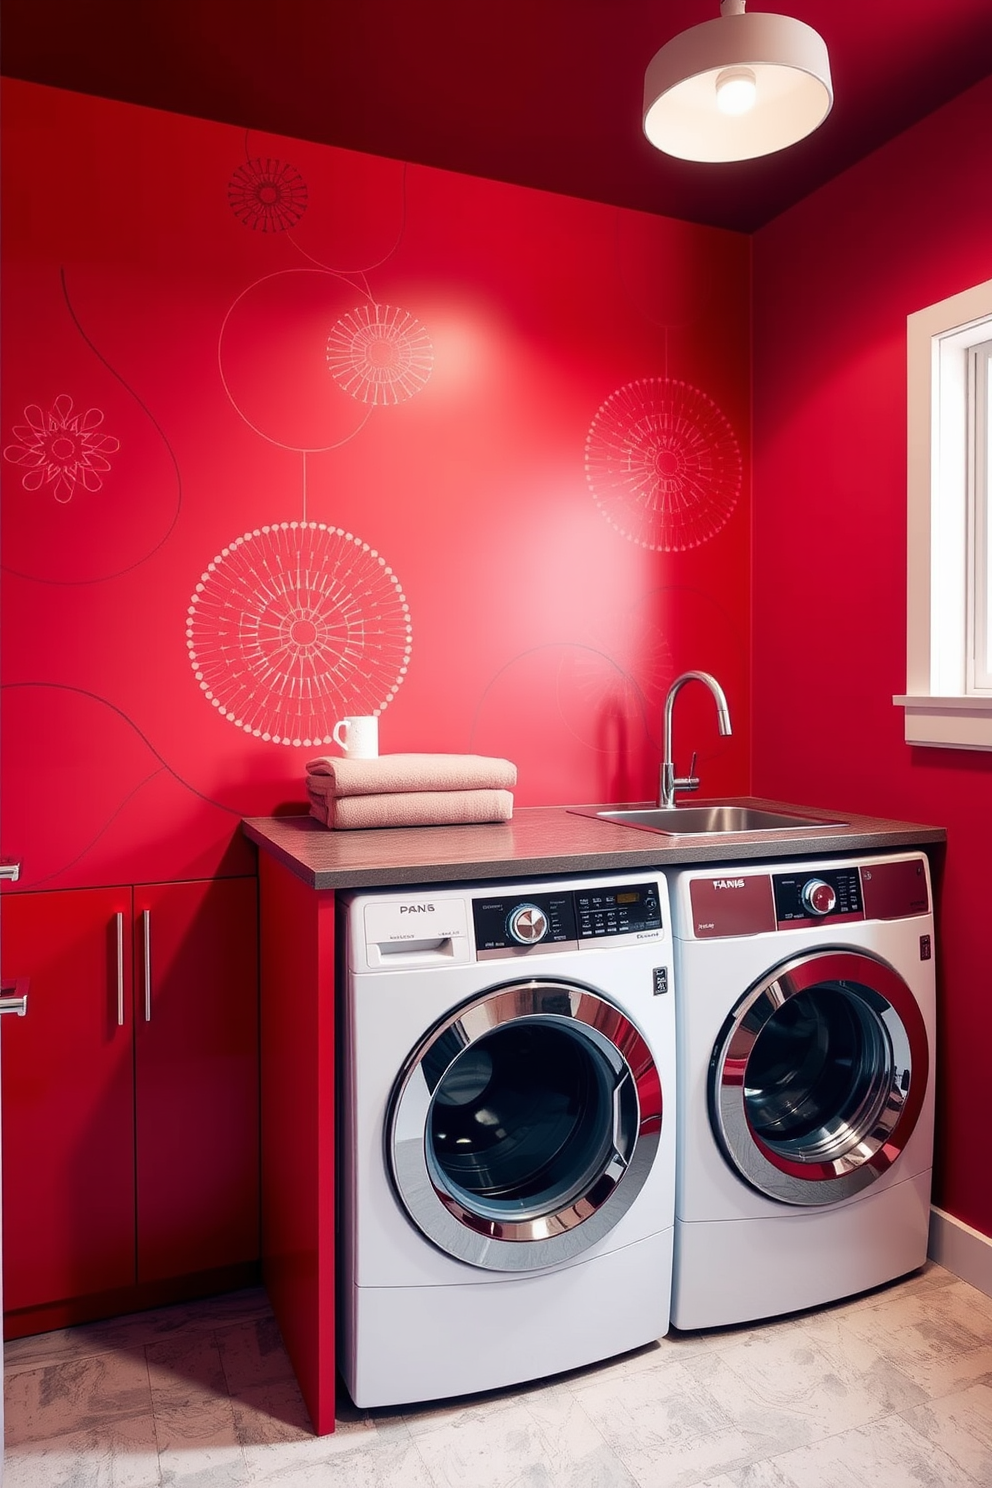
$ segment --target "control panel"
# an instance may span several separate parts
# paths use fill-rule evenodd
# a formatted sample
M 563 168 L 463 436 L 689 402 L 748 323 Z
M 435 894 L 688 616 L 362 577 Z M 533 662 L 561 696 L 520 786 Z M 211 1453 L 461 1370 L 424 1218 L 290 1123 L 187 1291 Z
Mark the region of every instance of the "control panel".
M 525 898 L 497 896 L 475 898 L 472 903 L 477 955 L 481 958 L 516 954 L 536 950 L 551 950 L 633 935 L 659 934 L 662 928 L 661 913 L 657 883 L 585 887 L 548 893 L 536 893 Z
M 574 891 L 580 940 L 630 934 L 661 928 L 660 908 L 656 884 L 648 884 Z
M 847 920 L 864 918 L 860 874 L 857 867 L 831 868 L 823 866 L 813 871 L 772 875 L 777 924 L 781 927 L 798 921 Z

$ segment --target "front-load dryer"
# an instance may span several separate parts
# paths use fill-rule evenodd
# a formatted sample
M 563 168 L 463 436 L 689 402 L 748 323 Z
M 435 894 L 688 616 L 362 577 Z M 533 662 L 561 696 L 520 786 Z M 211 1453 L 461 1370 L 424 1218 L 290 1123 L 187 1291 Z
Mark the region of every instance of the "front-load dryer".
M 358 1406 L 384 1406 L 488 1390 L 578 1367 L 648 1344 L 668 1329 L 674 1216 L 676 1068 L 672 948 L 667 887 L 657 872 L 538 882 L 388 891 L 341 896 L 343 946 L 339 1176 L 339 1361 L 347 1387 Z
M 750 864 L 671 873 L 679 1047 L 679 1105 L 675 1251 L 671 1322 L 681 1330 L 727 1325 L 817 1306 L 890 1281 L 923 1265 L 927 1254 L 934 1115 L 935 992 L 933 915 L 927 859 L 921 852 L 769 866 Z

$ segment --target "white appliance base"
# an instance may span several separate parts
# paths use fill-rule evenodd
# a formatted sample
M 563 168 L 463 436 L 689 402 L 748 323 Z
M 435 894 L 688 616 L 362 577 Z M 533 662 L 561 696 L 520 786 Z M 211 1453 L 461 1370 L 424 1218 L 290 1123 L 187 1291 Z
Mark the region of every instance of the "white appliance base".
M 761 1218 L 687 1222 L 676 1218 L 671 1325 L 684 1330 L 728 1326 L 815 1307 L 885 1284 L 922 1266 L 927 1259 L 931 1174 L 929 1170 L 837 1209 L 796 1210 Z
M 414 1287 L 353 1287 L 341 1298 L 344 1339 L 339 1364 L 353 1402 L 360 1408 L 381 1407 L 464 1395 L 522 1383 L 597 1362 L 649 1344 L 667 1332 L 669 1321 L 668 1279 L 672 1263 L 673 1231 L 672 1227 L 636 1243 L 555 1272 L 469 1284 Z

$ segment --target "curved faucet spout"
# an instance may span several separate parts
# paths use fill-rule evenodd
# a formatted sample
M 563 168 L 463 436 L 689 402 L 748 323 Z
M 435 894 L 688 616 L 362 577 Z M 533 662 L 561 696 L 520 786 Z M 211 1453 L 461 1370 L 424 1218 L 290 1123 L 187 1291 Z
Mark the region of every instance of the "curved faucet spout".
M 664 708 L 664 734 L 659 796 L 659 806 L 663 808 L 675 807 L 675 791 L 692 791 L 698 789 L 699 781 L 694 772 L 696 753 L 693 754 L 688 776 L 678 777 L 675 769 L 672 741 L 672 730 L 674 703 L 679 692 L 689 681 L 699 681 L 709 689 L 715 700 L 719 733 L 724 736 L 732 734 L 729 706 L 723 688 L 710 673 L 694 670 L 683 673 L 671 684 L 666 697 Z

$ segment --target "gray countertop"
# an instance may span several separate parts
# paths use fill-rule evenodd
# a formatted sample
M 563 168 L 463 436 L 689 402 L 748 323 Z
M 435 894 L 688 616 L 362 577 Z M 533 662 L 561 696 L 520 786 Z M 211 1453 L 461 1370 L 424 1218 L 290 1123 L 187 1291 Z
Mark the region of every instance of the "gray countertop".
M 734 798 L 745 804 L 812 818 L 800 829 L 698 836 L 670 837 L 571 813 L 566 806 L 518 808 L 508 823 L 343 831 L 328 829 L 308 815 L 246 818 L 242 825 L 248 837 L 315 890 L 479 880 L 499 880 L 716 862 L 728 863 L 846 854 L 942 844 L 947 839 L 944 828 L 753 797 Z M 816 827 L 817 814 L 845 825 Z

